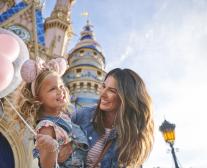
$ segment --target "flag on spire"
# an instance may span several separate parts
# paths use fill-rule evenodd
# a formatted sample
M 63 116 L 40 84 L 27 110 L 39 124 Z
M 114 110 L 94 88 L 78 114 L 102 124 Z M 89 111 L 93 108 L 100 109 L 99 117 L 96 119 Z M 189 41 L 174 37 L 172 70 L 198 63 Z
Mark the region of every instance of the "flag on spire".
M 83 12 L 82 11 L 81 16 L 89 16 L 89 14 L 86 10 L 85 12 Z

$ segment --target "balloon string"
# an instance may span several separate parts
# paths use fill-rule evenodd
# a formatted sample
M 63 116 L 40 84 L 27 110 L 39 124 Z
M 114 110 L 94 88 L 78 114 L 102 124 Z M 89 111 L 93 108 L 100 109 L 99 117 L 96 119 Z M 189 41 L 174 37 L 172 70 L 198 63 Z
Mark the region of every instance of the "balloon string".
M 36 137 L 37 134 L 33 128 L 29 125 L 21 115 L 16 109 L 10 101 L 5 97 L 4 96 L 5 99 L 16 113 L 27 127 Z
M 3 104 L 1 100 L 0 101 L 0 108 L 2 109 L 2 113 L 3 113 L 0 117 L 0 122 L 4 119 L 4 115 L 5 115 L 3 107 Z

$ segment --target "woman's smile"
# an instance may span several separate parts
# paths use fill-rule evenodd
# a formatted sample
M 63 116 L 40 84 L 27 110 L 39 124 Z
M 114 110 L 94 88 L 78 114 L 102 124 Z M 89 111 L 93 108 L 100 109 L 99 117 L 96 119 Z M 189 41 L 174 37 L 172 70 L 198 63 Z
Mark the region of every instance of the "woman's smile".
M 111 102 L 108 102 L 110 101 L 105 100 L 102 98 L 101 100 L 101 104 L 106 105 Z

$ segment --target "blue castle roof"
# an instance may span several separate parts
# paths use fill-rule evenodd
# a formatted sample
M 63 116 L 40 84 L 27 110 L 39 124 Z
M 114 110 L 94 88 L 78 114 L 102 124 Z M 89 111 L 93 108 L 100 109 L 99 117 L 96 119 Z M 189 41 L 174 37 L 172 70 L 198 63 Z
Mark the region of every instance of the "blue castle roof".
M 89 48 L 97 51 L 98 52 L 102 53 L 102 49 L 101 47 L 96 41 L 94 37 L 93 30 L 92 31 L 93 26 L 89 24 L 89 22 L 88 20 L 86 26 L 83 27 L 83 31 L 81 32 L 81 36 L 80 40 L 76 45 L 70 52 L 71 53 L 79 49 L 84 48 Z
M 45 39 L 44 24 L 41 10 L 40 9 L 36 9 L 35 11 L 36 23 L 36 27 L 37 33 L 38 43 L 44 46 L 45 44 Z M 10 18 L 24 9 L 29 6 L 27 3 L 22 1 L 23 2 L 20 2 L 13 6 L 9 9 L 1 14 L 0 15 L 0 24 L 1 24 Z
M 29 5 L 24 2 L 21 2 L 17 4 L 1 14 L 0 17 L 0 23 L 2 23 L 7 20 L 14 15 Z

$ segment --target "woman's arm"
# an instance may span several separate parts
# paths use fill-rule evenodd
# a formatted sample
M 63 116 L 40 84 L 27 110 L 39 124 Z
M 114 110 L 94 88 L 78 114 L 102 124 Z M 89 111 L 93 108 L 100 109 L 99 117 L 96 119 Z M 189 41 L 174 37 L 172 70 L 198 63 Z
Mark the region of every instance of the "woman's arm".
M 92 117 L 95 111 L 96 107 L 97 106 L 92 106 L 94 107 L 83 107 L 73 112 L 71 118 L 72 122 L 80 126 L 84 123 L 86 123 L 91 122 L 88 120 L 92 119 Z

